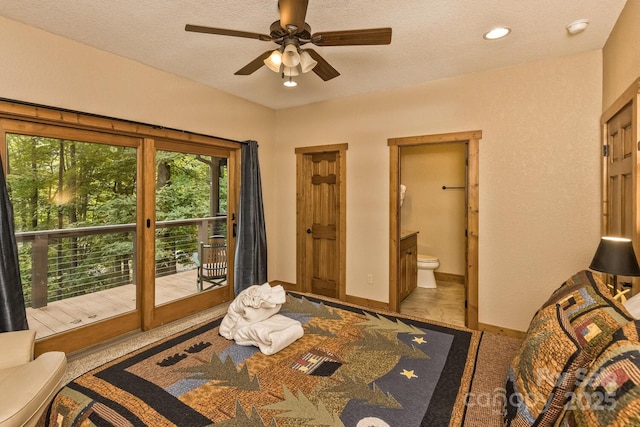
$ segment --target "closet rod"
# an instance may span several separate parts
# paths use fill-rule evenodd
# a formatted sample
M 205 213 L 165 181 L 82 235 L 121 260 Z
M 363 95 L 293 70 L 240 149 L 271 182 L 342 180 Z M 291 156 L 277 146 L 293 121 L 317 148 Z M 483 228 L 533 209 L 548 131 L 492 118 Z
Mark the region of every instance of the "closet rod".
M 447 186 L 443 185 L 442 188 L 443 190 L 454 189 L 465 189 L 465 186 Z

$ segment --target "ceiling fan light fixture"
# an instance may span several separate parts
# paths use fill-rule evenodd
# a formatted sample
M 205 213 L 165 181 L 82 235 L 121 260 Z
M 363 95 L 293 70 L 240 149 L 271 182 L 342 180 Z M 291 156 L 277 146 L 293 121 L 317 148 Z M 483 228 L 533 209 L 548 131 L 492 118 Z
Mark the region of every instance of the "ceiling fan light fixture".
M 277 73 L 279 73 L 281 68 L 282 62 L 282 53 L 278 50 L 274 50 L 269 57 L 264 60 L 264 63 L 268 68 Z
M 287 77 L 298 76 L 300 73 L 299 69 L 296 65 L 296 67 L 289 67 L 285 66 L 283 72 L 283 76 Z
M 287 67 L 296 67 L 300 62 L 300 56 L 297 50 L 297 47 L 293 44 L 288 44 L 285 48 L 282 57 L 282 63 Z
M 304 50 L 301 50 L 300 55 L 300 65 L 302 73 L 306 73 L 312 70 L 318 63 L 316 60 L 314 60 L 308 52 Z
M 251 75 L 265 65 L 271 70 L 279 74 L 283 73 L 284 67 L 299 67 L 296 71 L 307 73 L 312 70 L 322 81 L 328 81 L 339 76 L 341 74 L 317 52 L 312 48 L 300 49 L 308 43 L 321 47 L 343 46 L 382 45 L 387 45 L 391 44 L 392 28 L 388 27 L 342 30 L 313 33 L 309 24 L 305 22 L 307 13 L 308 0 L 271 0 L 278 3 L 279 19 L 270 24 L 268 33 L 261 33 L 197 25 L 185 24 L 185 31 L 199 33 L 250 39 L 256 39 L 263 42 L 271 42 L 279 46 L 270 48 L 259 55 L 233 74 L 244 76 Z
M 297 81 L 296 83 L 293 79 L 292 81 L 292 76 L 297 76 L 300 74 L 297 66 L 295 67 L 291 67 L 285 66 L 283 72 L 282 76 L 283 78 L 288 77 L 282 84 L 286 87 L 293 87 L 297 86 Z
M 508 35 L 511 31 L 510 27 L 506 27 L 500 26 L 502 27 L 496 27 L 487 32 L 483 35 L 483 38 L 487 40 L 494 40 L 502 38 Z

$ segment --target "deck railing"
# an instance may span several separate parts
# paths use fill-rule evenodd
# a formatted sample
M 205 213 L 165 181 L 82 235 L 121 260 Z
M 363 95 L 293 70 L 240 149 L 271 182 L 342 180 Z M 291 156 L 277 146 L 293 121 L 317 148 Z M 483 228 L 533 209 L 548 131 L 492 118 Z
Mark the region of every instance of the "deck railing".
M 120 224 L 115 225 L 20 232 L 15 233 L 19 252 L 21 276 L 26 307 L 43 308 L 49 302 L 95 292 L 136 282 L 136 224 Z M 196 252 L 198 243 L 215 234 L 226 235 L 226 214 L 213 217 L 180 220 L 160 221 L 156 223 L 156 277 L 165 276 L 196 267 L 191 256 Z

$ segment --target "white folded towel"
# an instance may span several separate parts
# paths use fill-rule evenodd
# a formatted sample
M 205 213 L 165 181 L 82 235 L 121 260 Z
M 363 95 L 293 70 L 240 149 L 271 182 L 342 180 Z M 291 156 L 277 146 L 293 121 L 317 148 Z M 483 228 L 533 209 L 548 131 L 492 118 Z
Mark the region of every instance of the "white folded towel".
M 236 344 L 246 346 L 250 345 L 257 346 L 264 355 L 271 355 L 277 353 L 303 336 L 304 332 L 300 322 L 282 315 L 276 314 L 265 320 L 250 324 L 235 330 L 234 339 Z
M 242 291 L 236 298 L 242 306 L 247 307 L 259 308 L 262 307 L 271 307 L 286 302 L 286 293 L 284 289 L 281 285 L 271 286 L 268 282 L 261 285 L 254 285 Z
M 236 330 L 250 324 L 269 318 L 280 311 L 282 304 L 286 302 L 286 293 L 283 287 L 279 285 L 271 287 L 269 283 L 261 285 L 254 285 L 246 289 L 239 293 L 229 307 L 226 315 L 222 321 L 219 330 L 220 335 L 228 339 L 232 339 Z
M 267 355 L 273 354 L 281 350 L 303 336 L 304 332 L 300 322 L 278 314 L 282 304 L 286 302 L 286 293 L 281 285 L 272 287 L 267 283 L 260 285 L 254 285 L 239 293 L 229 307 L 227 313 L 220 324 L 219 331 L 220 335 L 241 345 L 253 345 L 259 347 L 261 352 Z

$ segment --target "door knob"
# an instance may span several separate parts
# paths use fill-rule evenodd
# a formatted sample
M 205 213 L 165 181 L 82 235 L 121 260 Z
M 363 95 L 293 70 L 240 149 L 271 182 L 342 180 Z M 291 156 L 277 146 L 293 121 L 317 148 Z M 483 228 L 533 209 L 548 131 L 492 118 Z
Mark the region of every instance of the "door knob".
M 312 232 L 312 230 L 310 229 L 308 229 L 306 230 L 307 234 L 311 234 Z

